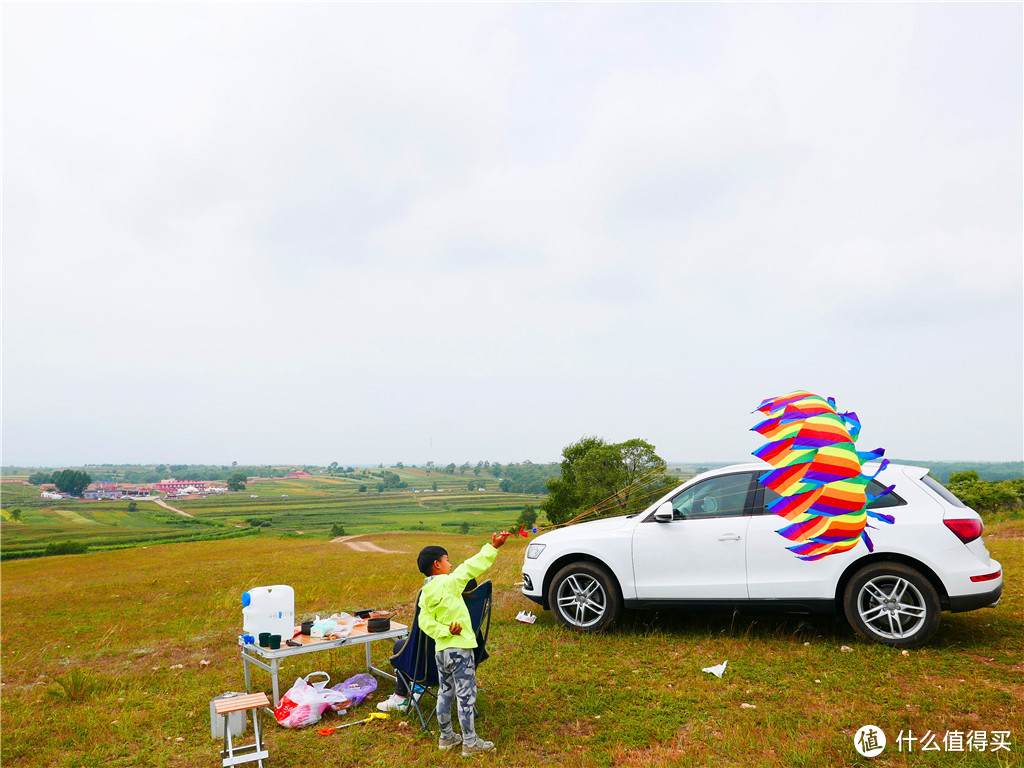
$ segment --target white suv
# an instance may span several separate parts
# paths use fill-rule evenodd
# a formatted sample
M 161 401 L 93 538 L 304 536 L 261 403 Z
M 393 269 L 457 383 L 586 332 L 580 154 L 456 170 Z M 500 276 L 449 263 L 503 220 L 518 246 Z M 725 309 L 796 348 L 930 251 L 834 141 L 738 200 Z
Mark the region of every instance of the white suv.
M 537 536 L 528 546 L 523 568 L 523 594 L 548 609 L 566 627 L 594 633 L 612 626 L 624 609 L 672 605 L 698 608 L 724 605 L 774 608 L 794 612 L 843 612 L 855 631 L 871 640 L 898 647 L 916 647 L 928 641 L 938 629 L 941 610 L 961 612 L 997 604 L 1001 595 L 1003 581 L 1000 563 L 992 560 L 981 538 L 982 519 L 930 476 L 925 468 L 890 464 L 867 488 L 873 495 L 892 484 L 896 488 L 868 506 L 895 517 L 894 525 L 869 520 L 873 553 L 861 541 L 852 550 L 813 561 L 802 561 L 787 548 L 791 543 L 775 532 L 787 522 L 764 508 L 776 495 L 756 481 L 769 467 L 761 463 L 731 466 L 704 473 L 671 491 L 640 513 L 569 526 Z

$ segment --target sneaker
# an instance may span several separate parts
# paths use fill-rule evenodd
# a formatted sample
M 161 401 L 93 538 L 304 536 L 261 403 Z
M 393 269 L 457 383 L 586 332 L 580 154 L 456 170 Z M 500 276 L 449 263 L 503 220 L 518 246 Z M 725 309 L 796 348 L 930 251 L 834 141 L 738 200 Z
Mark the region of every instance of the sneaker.
M 438 749 L 447 751 L 458 745 L 462 742 L 462 735 L 453 733 L 451 737 L 441 736 L 438 743 Z
M 401 697 L 396 694 L 392 694 L 389 698 L 377 704 L 377 709 L 384 712 L 394 711 L 405 712 L 408 707 L 408 699 L 405 697 Z
M 486 741 L 478 738 L 478 739 L 473 745 L 463 744 L 462 753 L 462 757 L 469 757 L 475 754 L 492 751 L 495 746 L 493 742 Z

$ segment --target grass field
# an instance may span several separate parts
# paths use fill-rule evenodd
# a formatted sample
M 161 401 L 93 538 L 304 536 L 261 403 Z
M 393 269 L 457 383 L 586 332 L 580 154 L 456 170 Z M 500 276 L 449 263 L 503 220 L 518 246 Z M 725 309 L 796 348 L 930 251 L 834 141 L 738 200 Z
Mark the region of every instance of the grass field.
M 986 543 L 1004 567 L 1007 588 L 997 609 L 945 616 L 934 643 L 904 656 L 900 651 L 861 642 L 842 623 L 825 620 L 658 612 L 630 614 L 622 626 L 605 636 L 583 636 L 560 629 L 546 612 L 533 627 L 513 621 L 517 611 L 534 607 L 515 589 L 526 541 L 511 538 L 489 575 L 496 585 L 489 661 L 481 667 L 480 733 L 498 744 L 498 753 L 474 759 L 481 764 L 508 766 L 860 766 L 1021 766 L 1024 734 L 1024 522 L 1004 521 L 989 526 Z M 325 539 L 272 537 L 152 546 L 0 564 L 2 592 L 2 691 L 0 759 L 4 766 L 218 766 L 219 743 L 209 737 L 208 701 L 244 684 L 235 639 L 241 628 L 240 594 L 254 585 L 292 584 L 299 615 L 372 607 L 395 610 L 408 621 L 421 579 L 412 565 L 415 553 L 427 543 L 441 543 L 458 561 L 473 553 L 485 537 L 419 532 L 370 534 L 368 540 L 396 553 L 363 553 Z M 292 732 L 269 723 L 271 766 L 431 766 L 464 764 L 460 756 L 436 751 L 436 737 L 391 719 L 319 736 L 314 727 Z M 900 730 L 943 733 L 948 730 L 1011 731 L 1012 751 L 898 753 L 892 743 Z M 361 670 L 361 649 L 347 649 L 287 661 L 282 676 L 286 688 L 297 675 L 325 668 L 336 683 Z M 886 730 L 891 747 L 873 761 L 856 755 L 851 737 L 868 722 Z M 231 507 L 208 500 L 188 507 L 197 514 L 231 520 Z M 343 718 L 327 715 L 326 725 L 359 718 L 390 692 L 384 685 L 370 701 Z M 295 493 L 281 490 L 273 514 L 286 519 Z M 730 666 L 721 681 L 700 671 L 727 658 Z M 257 670 L 257 683 L 269 689 L 269 679 Z
M 262 480 L 251 483 L 245 491 L 192 499 L 169 499 L 171 505 L 193 516 L 193 520 L 160 507 L 151 501 L 138 501 L 136 511 L 129 511 L 129 501 L 47 500 L 39 498 L 38 487 L 5 481 L 0 492 L 0 537 L 4 553 L 41 552 L 47 544 L 65 541 L 82 542 L 95 549 L 135 546 L 179 540 L 213 540 L 247 535 L 325 538 L 335 523 L 343 526 L 347 535 L 399 530 L 451 532 L 466 524 L 471 534 L 511 525 L 526 504 L 539 505 L 542 496 L 500 493 L 497 478 L 432 472 L 429 476 L 424 469 L 393 470 L 410 488 L 376 492 L 378 478 L 371 475 L 357 478 L 326 477 Z M 269 523 L 266 529 L 258 532 L 249 524 L 252 519 Z M 12 519 L 13 509 L 21 509 L 21 520 Z M 361 484 L 369 489 L 360 493 Z

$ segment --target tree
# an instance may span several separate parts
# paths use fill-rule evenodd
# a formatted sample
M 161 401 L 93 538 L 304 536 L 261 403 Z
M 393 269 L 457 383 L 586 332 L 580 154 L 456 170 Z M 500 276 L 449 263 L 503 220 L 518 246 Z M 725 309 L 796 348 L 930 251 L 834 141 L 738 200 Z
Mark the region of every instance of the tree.
M 230 475 L 227 480 L 227 488 L 232 491 L 240 491 L 246 488 L 247 475 L 243 472 L 235 472 Z
M 469 481 L 467 484 L 467 490 L 469 491 L 473 491 L 477 488 L 477 483 L 474 481 Z
M 470 530 L 469 522 L 463 522 L 460 526 L 460 534 L 468 534 Z
M 19 508 L 13 508 L 10 512 L 11 519 L 17 522 L 21 520 L 22 514 L 22 510 Z
M 512 485 L 512 481 L 507 478 L 502 480 L 499 484 L 499 490 L 506 493 L 510 491 Z
M 363 484 L 359 486 L 358 491 L 360 493 L 366 493 L 367 491 L 367 485 Z
M 617 444 L 607 444 L 602 438 L 585 436 L 581 440 L 564 448 L 561 475 L 546 482 L 551 495 L 541 504 L 547 519 L 556 524 L 567 521 L 584 511 L 600 504 L 616 514 L 626 514 L 648 503 L 653 493 L 674 482 L 665 474 L 666 464 L 656 453 L 653 445 L 641 439 L 633 439 Z
M 345 534 L 345 528 L 340 524 L 336 523 L 332 525 L 331 531 L 330 538 L 334 538 L 346 535 Z
M 438 484 L 436 481 L 432 483 L 432 489 L 433 491 L 437 491 L 438 489 Z
M 61 492 L 68 493 L 73 496 L 80 496 L 92 481 L 91 475 L 81 470 L 66 469 L 53 474 L 52 481 Z
M 30 484 L 38 486 L 47 483 L 51 483 L 51 473 L 37 472 L 29 475 L 28 481 Z
M 404 465 L 405 466 L 403 462 L 399 461 L 393 466 L 398 469 L 404 469 Z
M 522 526 L 530 530 L 536 523 L 537 519 L 537 513 L 535 507 L 531 504 L 526 504 L 515 522 L 514 526 Z
M 128 505 L 128 512 L 136 512 L 138 508 L 138 504 L 135 500 L 131 500 Z

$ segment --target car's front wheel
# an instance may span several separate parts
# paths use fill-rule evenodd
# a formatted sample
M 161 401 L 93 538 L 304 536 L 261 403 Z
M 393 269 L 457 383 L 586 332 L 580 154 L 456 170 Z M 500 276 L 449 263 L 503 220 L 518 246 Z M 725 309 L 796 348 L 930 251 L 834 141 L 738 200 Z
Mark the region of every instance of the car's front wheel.
M 592 562 L 582 561 L 567 565 L 556 574 L 549 588 L 549 604 L 557 621 L 568 628 L 589 632 L 599 632 L 610 628 L 621 615 L 623 603 L 615 579 L 602 567 Z
M 929 580 L 914 568 L 895 562 L 880 562 L 867 565 L 856 572 L 846 586 L 843 603 L 847 619 L 857 633 L 870 640 L 895 647 L 906 648 L 919 647 L 928 641 L 938 629 L 941 615 L 941 604 L 936 590 Z

